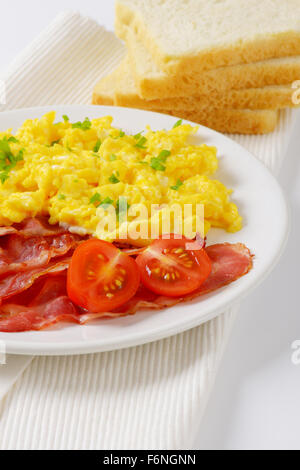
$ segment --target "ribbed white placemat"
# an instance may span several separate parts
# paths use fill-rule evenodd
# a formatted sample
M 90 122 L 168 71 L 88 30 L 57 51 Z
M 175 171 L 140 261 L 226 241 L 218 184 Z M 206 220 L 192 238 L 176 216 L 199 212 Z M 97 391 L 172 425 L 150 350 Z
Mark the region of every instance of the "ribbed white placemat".
M 0 404 L 0 449 L 178 449 L 191 448 L 231 330 L 237 310 L 237 305 L 214 320 L 190 331 L 168 339 L 143 346 L 114 352 L 72 357 L 51 357 L 35 358 L 22 376 Z M 1 78 L 6 82 L 7 103 L 0 110 L 55 104 L 90 103 L 92 89 L 97 80 L 110 72 L 123 56 L 123 47 L 113 34 L 106 31 L 92 20 L 75 13 L 63 13 L 18 57 Z M 267 136 L 234 138 L 260 158 L 276 174 L 279 170 L 290 135 L 294 113 L 289 111 L 282 113 L 279 129 L 274 134 Z M 19 364 L 15 363 L 15 376 L 11 373 L 14 358 L 10 357 L 7 366 L 0 366 L 0 391 L 5 391 L 26 365 L 26 361 L 18 359 Z

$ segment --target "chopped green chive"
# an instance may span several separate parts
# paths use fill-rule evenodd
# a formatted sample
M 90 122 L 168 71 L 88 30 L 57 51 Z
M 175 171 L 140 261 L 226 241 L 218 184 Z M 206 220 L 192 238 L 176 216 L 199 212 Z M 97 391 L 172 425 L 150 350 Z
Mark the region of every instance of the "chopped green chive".
M 167 150 L 162 150 L 159 155 L 158 158 L 160 160 L 164 162 L 166 161 L 167 157 L 169 157 L 171 154 L 171 152 Z
M 18 153 L 14 158 L 14 162 L 12 163 L 16 163 L 23 160 L 24 159 L 23 157 L 25 149 L 21 149 Z
M 8 142 L 15 143 L 19 143 L 19 142 L 15 137 L 11 136 L 8 140 Z
M 144 137 L 140 137 L 140 138 L 135 146 L 136 147 L 141 149 L 145 149 L 147 148 L 143 145 L 147 142 L 147 139 Z
M 165 165 L 164 164 L 169 156 L 171 155 L 171 152 L 167 150 L 162 150 L 159 155 L 158 157 L 154 158 L 151 159 L 151 163 L 150 164 L 151 168 L 157 171 L 165 171 L 166 169 Z
M 80 121 L 73 124 L 72 123 L 72 128 L 80 129 L 85 130 L 85 131 L 90 129 L 91 127 L 91 120 L 90 122 L 89 118 L 84 118 L 86 119 L 82 122 L 80 122 Z
M 143 161 L 139 161 L 136 163 L 143 165 L 148 165 L 148 162 Z
M 99 205 L 101 201 L 101 197 L 99 193 L 95 193 L 90 200 L 90 204 L 95 204 L 97 203 Z
M 109 159 L 110 161 L 114 161 L 117 160 L 117 156 L 115 154 L 111 154 L 113 155 L 110 155 Z
M 61 116 L 63 117 L 64 122 L 69 122 L 69 117 L 66 115 Z
M 114 205 L 113 204 L 114 201 L 108 197 L 107 197 L 101 202 L 100 206 L 104 208 L 104 210 L 106 206 Z
M 102 143 L 100 139 L 98 139 L 96 144 L 94 148 L 93 147 L 93 152 L 98 153 L 98 152 L 100 148 Z
M 171 187 L 172 190 L 178 191 L 179 189 L 183 184 L 183 183 L 179 178 L 176 183 L 176 185 Z
M 113 184 L 116 184 L 120 182 L 120 181 L 114 174 L 109 178 L 109 182 Z
M 9 177 L 9 171 L 16 166 L 17 163 L 23 160 L 24 149 L 20 150 L 16 156 L 11 151 L 8 140 L 5 136 L 0 142 L 0 168 L 1 172 L 0 176 L 0 180 L 3 184 Z
M 9 158 L 7 157 L 12 154 L 11 153 L 10 147 L 8 141 L 6 137 L 5 137 L 1 140 L 0 141 L 0 155 L 1 159 L 5 158 Z
M 65 200 L 66 198 L 66 196 L 62 194 L 59 194 L 58 197 L 59 200 Z
M 135 134 L 137 135 L 133 135 L 134 139 L 136 140 L 140 140 L 140 139 L 142 136 L 143 131 L 140 131 L 142 132 Z
M 111 138 L 115 140 L 123 137 L 126 135 L 125 132 L 124 132 L 121 130 L 120 130 L 118 135 L 114 136 L 115 135 L 110 135 Z
M 60 140 L 60 139 L 57 140 L 52 142 L 50 146 L 54 146 L 55 144 L 59 144 Z
M 159 158 L 152 158 L 150 164 L 151 168 L 157 171 L 165 171 L 166 169 L 166 167 L 164 166 Z
M 7 172 L 4 171 L 0 173 L 0 180 L 3 185 L 8 178 L 9 180 L 9 176 Z
M 174 124 L 173 129 L 174 129 L 182 125 L 183 121 L 184 120 L 180 120 L 178 121 Z
M 120 181 L 115 175 L 111 175 L 110 179 L 109 177 L 109 182 L 113 184 L 121 183 L 120 182 Z

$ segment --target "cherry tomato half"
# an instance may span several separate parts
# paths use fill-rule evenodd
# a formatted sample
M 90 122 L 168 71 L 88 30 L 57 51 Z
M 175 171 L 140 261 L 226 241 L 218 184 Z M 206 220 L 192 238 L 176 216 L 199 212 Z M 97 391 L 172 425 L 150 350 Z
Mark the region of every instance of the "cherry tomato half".
M 142 283 L 150 290 L 158 294 L 170 297 L 178 297 L 186 295 L 198 289 L 208 277 L 211 273 L 212 265 L 211 261 L 204 249 L 199 246 L 199 250 L 188 250 L 186 245 L 192 241 L 182 238 L 177 240 L 173 236 L 170 240 L 162 239 L 156 241 L 140 255 L 137 257 L 136 262 L 140 271 Z
M 67 285 L 68 294 L 71 300 L 77 305 L 93 313 L 109 312 L 121 306 L 134 296 L 140 284 L 140 275 L 135 261 L 127 255 L 122 252 L 110 243 L 95 239 L 91 239 L 81 244 L 75 251 L 72 258 L 68 272 Z

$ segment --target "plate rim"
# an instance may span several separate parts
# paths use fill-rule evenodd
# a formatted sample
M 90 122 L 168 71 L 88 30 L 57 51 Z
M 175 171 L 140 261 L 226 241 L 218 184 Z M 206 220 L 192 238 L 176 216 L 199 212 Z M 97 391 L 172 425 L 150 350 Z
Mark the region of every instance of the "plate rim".
M 184 119 L 184 122 L 198 126 L 200 131 L 202 130 L 209 133 L 212 137 L 216 136 L 220 137 L 255 160 L 256 164 L 261 167 L 261 170 L 267 174 L 269 178 L 277 188 L 279 198 L 281 199 L 284 217 L 281 236 L 278 242 L 278 247 L 277 252 L 269 263 L 267 268 L 258 276 L 253 279 L 251 283 L 242 289 L 233 299 L 229 299 L 220 306 L 209 313 L 200 317 L 196 316 L 188 321 L 183 322 L 175 325 L 167 331 L 167 327 L 160 328 L 156 331 L 151 330 L 149 336 L 141 332 L 126 339 L 122 339 L 122 344 L 99 344 L 99 340 L 92 340 L 85 343 L 52 343 L 34 342 L 33 346 L 28 342 L 5 339 L 0 339 L 6 342 L 6 350 L 7 354 L 45 356 L 78 355 L 119 350 L 146 344 L 161 340 L 184 332 L 201 325 L 215 318 L 237 304 L 253 292 L 267 278 L 277 265 L 284 251 L 287 244 L 291 221 L 289 204 L 282 188 L 275 177 L 266 165 L 240 144 L 228 136 L 206 127 Z M 160 113 L 144 110 L 114 106 L 88 105 L 72 104 L 74 105 L 51 105 L 34 107 L 20 108 L 1 112 L 1 115 L 5 114 L 13 115 L 19 113 L 46 113 L 52 111 L 60 111 L 67 112 L 67 109 L 76 109 L 85 112 L 89 110 L 101 109 L 112 115 L 120 110 L 137 113 L 161 116 L 175 122 L 180 118 Z

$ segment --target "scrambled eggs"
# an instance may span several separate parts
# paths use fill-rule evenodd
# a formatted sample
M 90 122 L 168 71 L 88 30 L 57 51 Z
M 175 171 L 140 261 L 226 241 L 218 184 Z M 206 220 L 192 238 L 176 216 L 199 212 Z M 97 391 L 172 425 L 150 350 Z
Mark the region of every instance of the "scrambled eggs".
M 9 132 L 0 133 L 0 225 L 10 225 L 38 215 L 48 215 L 50 223 L 65 225 L 82 234 L 86 233 L 101 237 L 97 229 L 101 215 L 99 208 L 105 209 L 110 205 L 118 209 L 118 198 L 124 198 L 128 208 L 134 204 L 144 204 L 150 209 L 151 204 L 203 204 L 205 208 L 205 233 L 212 227 L 219 227 L 231 232 L 241 230 L 242 220 L 235 205 L 230 200 L 231 192 L 220 182 L 211 178 L 218 168 L 217 149 L 206 145 L 195 146 L 188 143 L 188 139 L 197 129 L 179 122 L 172 130 L 153 131 L 149 128 L 144 132 L 134 136 L 127 135 L 119 129 L 112 127 L 112 117 L 104 117 L 71 124 L 68 117 L 64 116 L 59 123 L 54 123 L 55 113 L 51 112 L 39 120 L 27 120 L 14 136 Z M 111 237 L 111 241 L 118 238 L 118 231 Z M 129 223 L 134 221 L 134 217 L 130 216 Z

